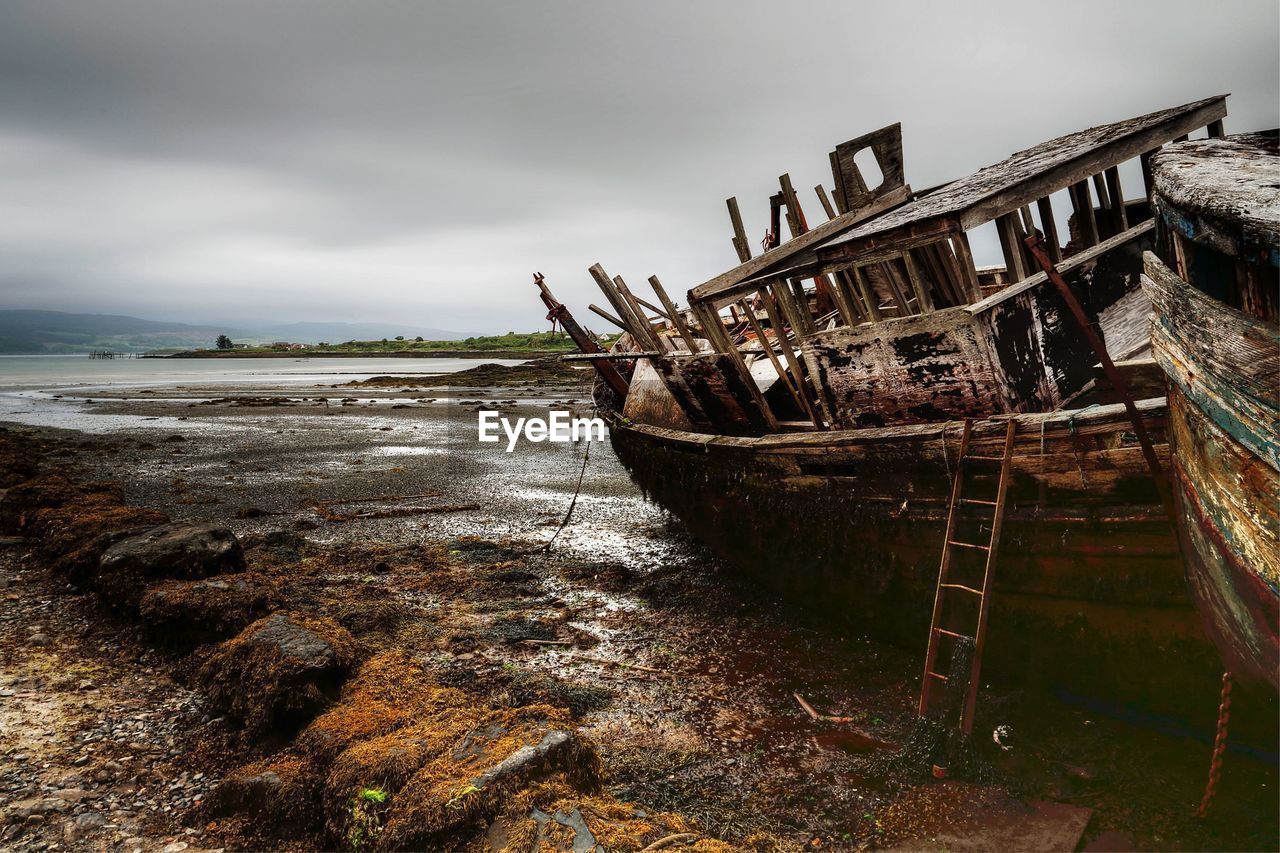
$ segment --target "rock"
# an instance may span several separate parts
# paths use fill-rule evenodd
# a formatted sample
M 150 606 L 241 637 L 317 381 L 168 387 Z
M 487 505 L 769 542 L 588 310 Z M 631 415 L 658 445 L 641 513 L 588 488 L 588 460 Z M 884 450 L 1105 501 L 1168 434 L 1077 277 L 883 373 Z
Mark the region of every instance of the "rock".
M 140 617 L 155 638 L 164 642 L 191 645 L 217 641 L 234 635 L 255 620 L 269 613 L 279 602 L 279 596 L 265 578 L 249 573 L 189 581 L 167 581 L 150 588 L 143 594 L 139 605 Z
M 189 848 L 189 843 L 184 841 L 176 841 L 168 844 L 161 849 L 161 853 L 181 853 Z
M 34 633 L 28 639 L 28 644 L 33 646 L 42 647 L 46 647 L 51 644 L 51 640 L 48 635 L 41 633 Z
M 308 617 L 293 613 L 277 613 L 252 623 L 235 638 L 222 644 L 198 671 L 195 679 L 206 688 L 211 704 L 244 723 L 252 734 L 259 735 L 276 728 L 291 729 L 304 724 L 331 702 L 359 658 L 356 642 L 344 628 L 325 617 Z
M 235 535 L 227 528 L 212 524 L 172 523 L 153 528 L 139 535 L 124 539 L 110 546 L 102 555 L 95 584 L 104 597 L 119 605 L 135 606 L 147 581 L 153 579 L 199 579 L 209 576 L 242 571 L 245 565 L 243 549 Z
M 323 819 L 318 807 L 323 778 L 307 761 L 292 757 L 287 757 L 249 765 L 229 775 L 211 792 L 207 802 L 207 814 L 216 817 L 243 815 L 257 819 L 284 838 L 308 826 L 313 826 Z
M 70 843 L 79 842 L 89 835 L 105 826 L 107 820 L 102 814 L 95 812 L 85 812 L 65 822 L 63 826 L 63 835 L 65 840 Z
M 88 792 L 81 788 L 69 788 L 58 791 L 54 796 L 69 803 L 80 803 L 88 796 Z

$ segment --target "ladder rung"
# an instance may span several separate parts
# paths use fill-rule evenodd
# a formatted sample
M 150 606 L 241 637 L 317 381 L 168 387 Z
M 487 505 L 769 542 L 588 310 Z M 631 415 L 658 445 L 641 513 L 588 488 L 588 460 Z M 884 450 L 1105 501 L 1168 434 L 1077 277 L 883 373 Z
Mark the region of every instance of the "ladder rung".
M 950 679 L 945 675 L 934 672 L 928 672 L 928 676 L 938 679 L 942 681 L 947 681 Z
M 1004 463 L 1004 457 L 970 455 L 963 457 L 963 461 L 970 461 L 993 462 Z
M 944 583 L 939 585 L 945 588 L 962 590 L 981 597 L 984 594 L 979 590 L 959 584 L 951 583 Z
M 942 634 L 958 639 L 975 639 L 969 635 L 962 634 L 945 629 L 940 628 L 936 628 L 935 631 Z
M 948 544 L 951 545 L 980 550 L 990 550 L 990 546 L 964 542 L 956 540 L 948 540 Z
M 992 506 L 997 506 L 999 502 L 979 499 L 961 498 L 959 502 L 966 504 Z

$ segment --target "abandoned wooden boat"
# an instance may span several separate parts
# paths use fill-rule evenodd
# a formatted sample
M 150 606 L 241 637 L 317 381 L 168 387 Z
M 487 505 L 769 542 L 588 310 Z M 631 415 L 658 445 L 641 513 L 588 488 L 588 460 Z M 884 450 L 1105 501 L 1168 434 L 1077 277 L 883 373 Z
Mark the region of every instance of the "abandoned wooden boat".
M 1191 589 L 1206 626 L 1231 672 L 1276 688 L 1280 682 L 1280 325 L 1280 159 L 1275 132 L 1180 143 L 1152 158 L 1159 239 L 1156 254 L 1147 254 L 1144 286 L 1155 308 L 1153 340 L 1156 359 L 1168 377 L 1168 433 L 1173 459 L 1178 532 Z
M 1148 355 L 1150 306 L 1139 285 L 1143 252 L 1155 246 L 1148 198 L 1125 199 L 1119 169 L 1202 127 L 1219 136 L 1225 95 L 1056 138 L 939 188 L 915 193 L 905 182 L 898 125 L 846 142 L 831 153 L 835 204 L 817 187 L 828 220 L 810 229 L 788 176 L 781 176 L 763 254 L 753 258 L 735 198 L 728 202 L 740 266 L 688 291 L 689 309 L 680 311 L 652 277 L 659 305 L 647 303 L 597 265 L 590 270 L 613 310 L 590 306 L 627 333 L 605 354 L 574 324 L 582 355 L 602 372 L 596 395 L 618 456 L 643 488 L 730 562 L 766 586 L 874 632 L 925 648 L 945 541 L 955 554 L 950 587 L 974 593 L 989 559 L 979 543 L 997 527 L 999 560 L 985 656 L 995 669 L 1115 698 L 1176 705 L 1190 677 L 1211 681 L 1217 666 L 1186 596 L 1174 535 L 1125 408 L 1045 271 L 1035 272 L 1024 238 L 1042 231 L 1053 263 L 1139 397 L 1137 417 L 1167 462 L 1162 376 Z M 1006 497 L 982 498 L 984 484 L 994 492 L 1001 472 L 978 473 L 962 500 L 952 491 L 967 421 L 973 421 L 966 465 L 981 457 L 998 458 L 1009 421 L 1014 424 Z M 978 268 L 969 239 L 993 227 L 1005 264 Z M 871 187 L 857 161 L 869 151 L 884 179 Z M 569 316 L 543 286 L 553 318 Z M 778 239 L 784 211 L 792 240 Z M 1169 665 L 1153 671 L 1154 654 Z

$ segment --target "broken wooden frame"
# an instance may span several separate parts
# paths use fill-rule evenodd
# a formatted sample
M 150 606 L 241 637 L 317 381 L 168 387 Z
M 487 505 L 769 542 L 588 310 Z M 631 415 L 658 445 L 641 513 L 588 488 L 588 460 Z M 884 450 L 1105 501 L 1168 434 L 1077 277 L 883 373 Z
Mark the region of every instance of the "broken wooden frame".
M 662 309 L 634 297 L 621 278 L 610 279 L 597 264 L 591 272 L 617 314 L 611 320 L 630 332 L 640 349 L 666 355 L 645 357 L 694 428 L 740 436 L 789 429 L 873 426 L 1026 411 L 1047 411 L 1067 403 L 1093 382 L 1092 361 L 1060 332 L 1053 303 L 1023 244 L 1027 236 L 1042 231 L 1058 271 L 1091 288 L 1089 270 L 1111 265 L 1106 295 L 1089 300 L 1112 326 L 1117 358 L 1129 353 L 1144 307 L 1135 298 L 1133 263 L 1102 262 L 1111 251 L 1134 261 L 1148 240 L 1150 180 L 1140 201 L 1125 201 L 1118 167 L 1135 156 L 1146 166 L 1154 150 L 1201 127 L 1220 136 L 1226 96 L 1218 96 L 1043 142 L 957 181 L 914 195 L 903 179 L 900 126 L 894 125 L 840 145 L 831 155 L 836 205 L 817 187 L 827 221 L 810 228 L 788 175 L 782 175 L 772 203 L 774 238 L 784 212 L 792 239 L 753 258 L 736 199 L 727 200 L 739 266 L 689 291 L 689 312 L 697 322 L 688 322 L 661 291 Z M 1004 269 L 976 268 L 967 231 L 994 221 L 1006 259 Z M 1065 189 L 1073 201 L 1071 240 L 1061 246 L 1051 195 Z M 870 147 L 885 179 L 871 188 L 853 160 L 860 149 Z M 779 391 L 766 400 L 754 374 L 772 368 Z M 931 341 L 911 354 L 909 342 L 923 334 Z M 704 352 L 693 336 L 704 338 L 712 352 Z

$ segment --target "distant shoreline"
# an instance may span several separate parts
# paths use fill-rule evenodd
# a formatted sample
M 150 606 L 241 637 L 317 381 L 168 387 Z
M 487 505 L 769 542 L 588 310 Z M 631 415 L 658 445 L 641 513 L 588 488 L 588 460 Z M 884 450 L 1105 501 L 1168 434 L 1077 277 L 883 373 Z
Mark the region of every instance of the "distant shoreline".
M 571 350 L 558 351 L 536 350 L 521 351 L 515 350 L 436 350 L 382 351 L 304 351 L 238 352 L 233 351 L 189 351 L 165 355 L 141 355 L 148 358 L 187 359 L 223 358 L 447 358 L 470 358 L 527 359 L 568 354 Z

